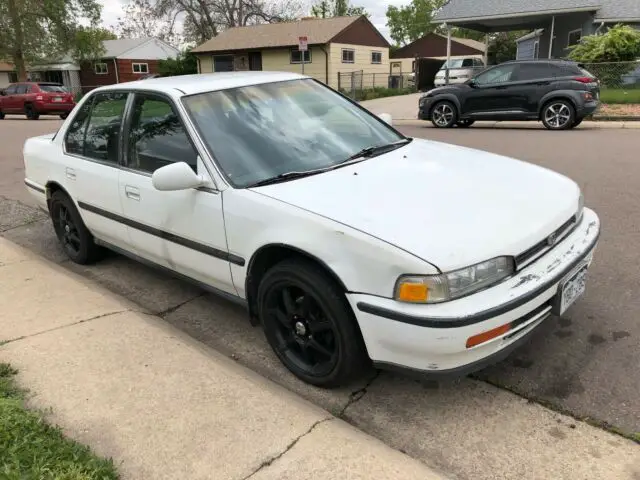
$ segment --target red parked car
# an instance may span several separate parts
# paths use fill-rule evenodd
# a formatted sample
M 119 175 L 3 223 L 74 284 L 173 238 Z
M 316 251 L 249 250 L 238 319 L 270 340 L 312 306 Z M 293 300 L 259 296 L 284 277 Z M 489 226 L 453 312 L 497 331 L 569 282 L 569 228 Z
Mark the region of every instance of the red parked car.
M 58 83 L 42 82 L 22 82 L 13 84 L 3 90 L 0 96 L 0 120 L 4 118 L 6 114 L 25 114 L 29 120 L 37 120 L 40 115 L 59 115 L 61 119 L 66 119 L 68 115 L 75 106 L 75 102 L 72 94 L 66 90 L 64 86 Z

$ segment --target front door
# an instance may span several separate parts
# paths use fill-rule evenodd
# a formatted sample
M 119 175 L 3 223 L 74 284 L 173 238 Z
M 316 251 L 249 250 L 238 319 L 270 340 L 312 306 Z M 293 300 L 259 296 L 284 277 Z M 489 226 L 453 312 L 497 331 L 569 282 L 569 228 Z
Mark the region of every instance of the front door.
M 249 69 L 252 71 L 261 71 L 262 69 L 262 59 L 261 52 L 259 51 L 257 52 L 249 52 Z
M 510 88 L 512 85 L 512 77 L 517 67 L 517 64 L 503 64 L 490 69 L 474 77 L 472 87 L 466 93 L 462 101 L 461 110 L 464 115 L 480 115 L 489 113 L 504 112 L 512 108 L 510 104 L 513 92 Z
M 198 174 L 213 184 L 171 100 L 158 94 L 137 93 L 131 110 L 130 125 L 125 136 L 125 164 L 120 175 L 120 193 L 124 214 L 128 221 L 130 241 L 138 255 L 148 260 L 226 292 L 236 294 L 231 277 L 223 215 L 221 194 L 214 189 L 210 188 L 175 191 L 159 191 L 152 185 L 152 174 L 157 169 L 175 162 L 185 162 Z

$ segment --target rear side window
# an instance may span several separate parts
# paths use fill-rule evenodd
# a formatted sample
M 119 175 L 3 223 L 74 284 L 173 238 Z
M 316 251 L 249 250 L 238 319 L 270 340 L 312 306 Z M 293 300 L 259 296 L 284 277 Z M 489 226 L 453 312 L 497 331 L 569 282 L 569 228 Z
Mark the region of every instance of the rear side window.
M 119 158 L 118 154 L 119 150 L 118 146 L 123 114 L 128 94 L 123 92 L 98 93 L 83 105 L 74 118 L 69 128 L 65 142 L 67 153 L 74 153 L 85 157 L 110 163 L 117 164 Z
M 474 66 L 473 65 L 473 59 L 464 59 L 462 63 L 462 67 L 465 68 Z
M 16 94 L 23 94 L 27 93 L 28 87 L 27 85 L 23 84 L 19 84 L 17 87 Z
M 519 66 L 517 73 L 517 79 L 522 81 L 531 80 L 552 78 L 558 76 L 558 72 L 554 70 L 553 66 L 547 63 L 524 63 Z

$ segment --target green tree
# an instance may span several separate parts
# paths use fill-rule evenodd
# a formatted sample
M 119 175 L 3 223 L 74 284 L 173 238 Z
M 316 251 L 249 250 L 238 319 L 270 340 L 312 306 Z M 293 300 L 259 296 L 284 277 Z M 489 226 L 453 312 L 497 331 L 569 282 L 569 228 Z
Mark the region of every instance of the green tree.
M 311 11 L 312 16 L 319 18 L 327 18 L 343 16 L 359 16 L 364 15 L 368 17 L 369 13 L 362 7 L 351 6 L 348 0 L 321 0 L 312 6 Z
M 490 38 L 488 55 L 489 63 L 494 64 L 498 64 L 510 60 L 515 60 L 517 53 L 517 45 L 516 40 L 527 33 L 526 31 L 511 31 L 509 32 L 502 32 L 491 35 Z
M 166 76 L 171 76 L 191 74 L 197 73 L 197 60 L 196 56 L 186 51 L 183 51 L 174 59 L 159 60 L 158 70 L 161 75 Z
M 76 31 L 73 48 L 73 56 L 78 60 L 92 59 L 99 58 L 104 52 L 103 42 L 106 40 L 114 40 L 118 38 L 116 34 L 108 29 L 97 27 L 98 28 L 80 26 Z
M 438 26 L 433 24 L 432 21 L 434 14 L 445 2 L 445 0 L 412 0 L 410 4 L 399 8 L 395 6 L 391 5 L 387 8 L 386 15 L 391 37 L 397 45 L 405 45 L 418 39 L 428 33 L 436 30 Z
M 77 58 L 86 52 L 94 52 L 100 48 L 89 44 L 96 41 L 96 36 L 80 33 L 80 19 L 86 19 L 93 28 L 99 24 L 102 6 L 95 0 L 0 0 L 0 57 L 14 63 L 20 80 L 26 80 L 26 63 L 47 58 L 56 58 L 70 52 Z
M 610 29 L 605 33 L 601 35 L 592 35 L 583 37 L 577 45 L 572 46 L 568 57 L 576 61 L 587 63 L 610 62 L 626 62 L 635 61 L 640 55 L 640 31 L 630 26 L 619 24 Z

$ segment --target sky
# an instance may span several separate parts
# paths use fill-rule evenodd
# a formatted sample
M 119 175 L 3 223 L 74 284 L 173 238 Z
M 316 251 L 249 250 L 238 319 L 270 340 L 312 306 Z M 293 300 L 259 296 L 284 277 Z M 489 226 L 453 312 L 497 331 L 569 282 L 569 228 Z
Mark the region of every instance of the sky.
M 393 5 L 400 6 L 409 3 L 410 0 L 389 0 L 385 1 L 375 0 L 351 0 L 352 6 L 363 6 L 371 14 L 370 19 L 377 29 L 389 40 L 390 39 L 386 25 L 386 17 L 385 13 L 388 5 Z M 122 5 L 126 4 L 128 0 L 97 0 L 103 5 L 102 18 L 102 22 L 105 27 L 109 27 L 116 26 L 118 17 L 122 15 Z

